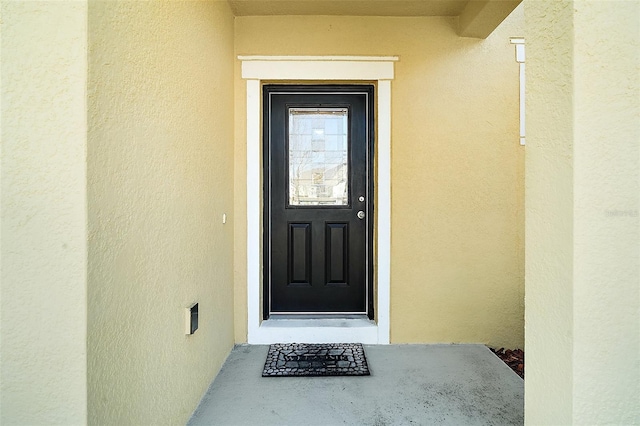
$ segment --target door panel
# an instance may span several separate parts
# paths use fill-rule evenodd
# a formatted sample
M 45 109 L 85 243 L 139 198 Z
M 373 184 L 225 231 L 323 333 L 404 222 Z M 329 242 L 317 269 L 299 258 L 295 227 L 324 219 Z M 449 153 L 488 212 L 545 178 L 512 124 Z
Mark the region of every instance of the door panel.
M 265 258 L 264 267 L 265 295 L 264 318 L 273 313 L 368 313 L 372 318 L 371 249 L 373 188 L 371 184 L 373 127 L 372 118 L 373 86 L 264 86 L 264 128 Z
M 289 225 L 290 238 L 289 243 L 289 257 L 288 261 L 290 272 L 289 285 L 311 285 L 311 237 L 310 233 L 311 227 L 311 223 L 294 223 Z
M 347 285 L 348 280 L 346 274 L 348 267 L 348 227 L 348 223 L 330 223 L 326 225 L 327 234 L 325 239 L 326 245 L 326 267 L 327 285 Z

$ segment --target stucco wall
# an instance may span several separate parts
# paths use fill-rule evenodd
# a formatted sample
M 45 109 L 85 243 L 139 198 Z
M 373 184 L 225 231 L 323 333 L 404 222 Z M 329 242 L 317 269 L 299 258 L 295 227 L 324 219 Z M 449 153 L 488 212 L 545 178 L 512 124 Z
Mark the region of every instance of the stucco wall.
M 86 169 L 86 18 L 87 2 L 3 2 L 1 22 L 2 45 L 1 56 L 2 95 L 1 218 L 1 266 L 0 423 L 4 425 L 19 424 L 83 424 L 86 420 Z
M 525 385 L 525 418 L 527 424 L 638 424 L 640 413 L 637 397 L 640 392 L 640 224 L 639 214 L 640 206 L 640 33 L 638 29 L 640 6 L 639 2 L 593 1 L 559 2 L 526 1 L 528 91 L 527 96 L 528 133 L 527 138 L 526 209 L 527 215 L 526 320 L 527 374 Z
M 226 2 L 96 2 L 89 4 L 89 70 L 88 197 L 89 213 L 88 294 L 88 416 L 90 424 L 176 424 L 186 422 L 233 345 L 233 36 L 233 17 Z M 184 308 L 194 302 L 199 302 L 199 328 L 193 336 L 185 336 Z M 222 224 L 222 214 L 227 213 L 227 224 Z
M 573 323 L 572 305 L 573 283 L 573 121 L 573 85 L 572 66 L 573 44 L 572 2 L 532 2 L 526 3 L 527 77 L 527 128 L 526 183 L 527 205 L 526 238 L 526 320 L 527 372 L 526 389 L 541 389 L 535 396 L 527 394 L 526 409 L 527 417 L 537 424 L 536 410 L 560 424 L 568 424 L 571 420 L 572 357 L 573 349 L 571 344 Z M 562 21 L 561 25 L 547 25 L 550 19 Z
M 416 342 L 482 342 L 498 346 L 521 347 L 523 343 L 524 229 L 523 201 L 524 149 L 518 143 L 518 67 L 509 37 L 523 35 L 523 11 L 519 7 L 487 40 L 460 38 L 455 33 L 456 18 L 320 17 L 236 17 L 236 53 L 240 55 L 399 55 L 392 87 L 392 154 L 391 341 L 395 343 Z M 246 122 L 245 83 L 240 77 L 240 62 L 236 61 L 235 218 L 246 216 Z M 235 230 L 235 332 L 237 341 L 246 341 L 246 224 L 238 219 Z
M 640 2 L 621 1 L 611 2 L 590 1 L 575 3 L 574 36 L 575 143 L 574 160 L 574 243 L 574 353 L 573 378 L 575 391 L 573 409 L 575 424 L 597 423 L 640 424 L 640 294 Z

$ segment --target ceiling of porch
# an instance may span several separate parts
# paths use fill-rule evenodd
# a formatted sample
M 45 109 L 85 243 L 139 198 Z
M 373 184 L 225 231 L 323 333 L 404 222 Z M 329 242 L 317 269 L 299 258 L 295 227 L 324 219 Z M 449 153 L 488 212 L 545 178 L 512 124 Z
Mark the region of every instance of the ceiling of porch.
M 451 16 L 459 18 L 458 35 L 466 37 L 486 38 L 513 10 L 523 0 L 228 0 L 235 15 L 240 16 L 291 15 L 329 15 L 352 16 Z

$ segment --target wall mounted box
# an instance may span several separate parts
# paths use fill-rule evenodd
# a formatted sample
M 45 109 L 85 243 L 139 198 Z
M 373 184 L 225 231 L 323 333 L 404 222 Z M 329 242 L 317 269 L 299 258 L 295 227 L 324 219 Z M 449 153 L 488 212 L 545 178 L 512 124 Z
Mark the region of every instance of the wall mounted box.
M 198 327 L 198 303 L 195 303 L 185 309 L 185 334 L 189 335 L 194 334 Z

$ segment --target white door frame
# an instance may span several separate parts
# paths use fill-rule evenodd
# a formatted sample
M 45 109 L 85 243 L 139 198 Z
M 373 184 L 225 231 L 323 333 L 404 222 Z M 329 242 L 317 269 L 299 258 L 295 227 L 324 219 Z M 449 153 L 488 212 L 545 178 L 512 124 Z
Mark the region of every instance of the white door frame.
M 390 211 L 391 81 L 394 77 L 394 63 L 399 57 L 343 56 L 239 56 L 242 66 L 242 78 L 246 80 L 247 134 L 247 306 L 248 344 L 288 343 L 295 342 L 305 343 L 354 342 L 373 344 L 388 344 L 390 331 Z M 287 81 L 325 81 L 376 82 L 377 107 L 375 165 L 377 172 L 375 179 L 376 199 L 374 228 L 375 240 L 375 321 L 359 319 L 285 319 L 261 321 L 262 279 L 262 192 L 261 83 L 266 80 L 270 82 Z

